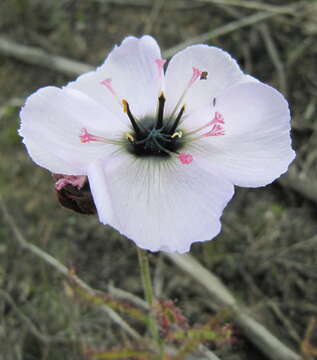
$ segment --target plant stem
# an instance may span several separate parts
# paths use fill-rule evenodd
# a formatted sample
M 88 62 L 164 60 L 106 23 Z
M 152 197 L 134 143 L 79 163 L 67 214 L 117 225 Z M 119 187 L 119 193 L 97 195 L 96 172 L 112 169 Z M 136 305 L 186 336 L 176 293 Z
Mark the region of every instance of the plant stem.
M 157 347 L 158 353 L 158 359 L 162 359 L 163 354 L 163 350 L 162 343 L 159 333 L 158 327 L 154 316 L 153 315 L 152 311 L 153 299 L 154 301 L 153 289 L 151 280 L 149 263 L 148 258 L 147 251 L 141 249 L 137 246 L 139 265 L 144 293 L 146 302 L 149 304 L 150 312 L 149 320 L 148 325 L 153 339 Z

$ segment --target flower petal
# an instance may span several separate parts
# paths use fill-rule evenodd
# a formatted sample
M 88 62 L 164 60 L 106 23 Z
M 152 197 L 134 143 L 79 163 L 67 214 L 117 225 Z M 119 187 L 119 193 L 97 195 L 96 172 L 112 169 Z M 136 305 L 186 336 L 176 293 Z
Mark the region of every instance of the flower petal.
M 69 89 L 61 89 L 54 87 L 47 87 L 41 89 L 29 97 L 21 111 L 21 127 L 19 131 L 31 157 L 37 164 L 49 170 L 54 173 L 60 173 L 68 175 L 85 175 L 88 164 L 100 156 L 106 155 L 113 151 L 115 146 L 99 142 L 81 143 L 80 138 L 81 129 L 84 127 L 95 133 L 99 136 L 103 136 L 113 138 L 122 134 L 123 125 L 108 112 L 108 111 L 93 100 L 82 93 L 78 91 Z
M 100 222 L 104 224 L 115 224 L 117 220 L 116 215 L 113 210 L 110 196 L 108 190 L 106 179 L 104 164 L 104 161 L 98 160 L 91 164 L 88 168 L 88 176 L 89 184 L 97 211 Z
M 226 52 L 218 48 L 205 45 L 193 45 L 177 53 L 170 61 L 168 65 L 165 78 L 166 84 L 166 96 L 167 100 L 166 107 L 167 116 L 174 108 L 188 84 L 192 76 L 193 71 L 193 67 L 208 72 L 207 78 L 202 80 L 197 79 L 188 92 L 184 101 L 189 111 L 194 110 L 198 107 L 208 104 L 212 104 L 213 98 L 225 89 L 243 80 L 245 76 L 234 59 Z
M 109 224 L 134 241 L 139 247 L 154 251 L 162 250 L 182 253 L 188 251 L 193 242 L 209 240 L 217 235 L 221 229 L 220 218 L 224 208 L 233 195 L 233 186 L 227 181 L 209 173 L 201 169 L 194 163 L 183 165 L 175 158 L 170 160 L 153 158 L 139 159 L 123 152 L 94 165 L 88 175 L 95 202 L 101 221 Z
M 106 59 L 104 63 L 95 71 L 90 72 L 81 76 L 75 81 L 69 84 L 68 87 L 78 89 L 108 107 L 112 111 L 117 114 L 122 112 L 122 107 L 118 104 L 118 100 L 125 99 L 129 103 L 132 113 L 138 117 L 141 118 L 147 115 L 153 115 L 155 111 L 161 85 L 158 69 L 155 60 L 161 59 L 160 49 L 156 41 L 150 36 L 144 36 L 140 39 L 130 36 L 123 40 L 121 45 L 115 47 Z M 106 79 L 111 79 L 111 85 L 118 98 L 117 100 L 108 88 L 100 83 Z
M 296 155 L 291 147 L 290 128 L 290 116 L 288 104 L 282 95 L 271 87 L 259 82 L 252 81 L 237 85 L 225 91 L 218 98 L 215 110 L 205 107 L 200 114 L 196 113 L 194 121 L 200 118 L 200 122 L 211 120 L 213 110 L 221 113 L 224 118 L 224 127 L 225 135 L 221 136 L 207 137 L 200 139 L 192 153 L 207 170 L 216 171 L 236 185 L 251 187 L 263 186 L 269 184 L 286 171 L 289 165 Z M 186 121 L 191 124 L 190 115 Z

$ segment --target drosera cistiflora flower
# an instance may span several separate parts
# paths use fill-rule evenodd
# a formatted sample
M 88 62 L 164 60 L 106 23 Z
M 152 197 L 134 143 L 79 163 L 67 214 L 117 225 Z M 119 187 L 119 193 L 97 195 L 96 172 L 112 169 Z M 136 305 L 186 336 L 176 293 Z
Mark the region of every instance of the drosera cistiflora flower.
M 188 251 L 193 242 L 211 240 L 221 231 L 220 218 L 224 208 L 233 195 L 235 186 L 254 187 L 267 185 L 284 173 L 295 156 L 291 147 L 290 130 L 290 114 L 287 102 L 278 91 L 243 73 L 234 59 L 226 52 L 218 48 L 201 44 L 188 47 L 175 55 L 166 66 L 157 43 L 151 36 L 125 38 L 120 46 L 114 48 L 101 66 L 94 71 L 85 74 L 62 88 L 52 87 L 41 88 L 29 97 L 21 111 L 21 124 L 20 133 L 31 157 L 36 163 L 52 172 L 69 176 L 87 176 L 100 221 L 110 225 L 135 242 L 139 247 L 153 251 L 161 250 L 182 253 Z

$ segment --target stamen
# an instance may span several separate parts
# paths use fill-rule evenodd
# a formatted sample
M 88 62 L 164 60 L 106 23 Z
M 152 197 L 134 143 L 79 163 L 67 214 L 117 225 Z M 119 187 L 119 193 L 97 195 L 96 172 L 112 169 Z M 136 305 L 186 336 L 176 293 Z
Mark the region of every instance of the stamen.
M 124 99 L 123 99 L 121 103 L 122 103 L 123 107 L 123 111 L 127 114 L 130 120 L 134 130 L 137 135 L 140 135 L 141 133 L 141 131 L 132 114 L 130 110 L 128 102 Z
M 214 136 L 218 136 L 225 135 L 224 129 L 223 129 L 222 125 L 216 124 L 214 124 L 211 130 L 208 132 L 202 135 L 204 137 Z
M 120 100 L 112 85 L 112 78 L 108 78 L 103 80 L 100 82 L 100 84 L 105 86 L 114 96 L 120 104 L 121 104 Z
M 81 143 L 97 142 L 101 142 L 109 144 L 122 145 L 122 141 L 116 140 L 115 139 L 113 140 L 98 136 L 92 134 L 88 132 L 86 128 L 82 128 L 81 130 L 81 134 L 79 135 Z
M 122 101 L 123 109 L 124 113 L 127 113 L 128 112 L 128 108 L 129 106 L 126 100 L 123 99 Z
M 191 87 L 196 81 L 198 79 L 204 79 L 204 73 L 206 76 L 206 71 L 203 71 L 195 67 L 192 67 L 193 74 L 192 75 L 192 76 L 184 90 L 171 115 L 169 116 L 172 117 L 173 117 L 178 108 L 179 107 L 188 91 Z
M 180 153 L 179 153 L 177 157 L 182 164 L 190 164 L 193 160 L 193 156 L 191 154 L 182 152 Z
M 155 59 L 155 62 L 157 66 L 159 75 L 159 78 L 161 78 L 164 72 L 164 66 L 166 62 L 166 60 L 164 59 Z
M 100 138 L 92 134 L 88 133 L 87 129 L 86 128 L 82 128 L 81 131 L 81 135 L 79 135 L 81 143 L 85 143 L 93 141 L 102 141 Z
M 135 140 L 133 136 L 131 134 L 127 133 L 126 136 L 126 137 L 129 141 L 133 143 Z
M 196 133 L 208 127 L 212 126 L 211 130 L 204 135 L 205 136 L 213 136 L 224 135 L 224 132 L 223 125 L 225 124 L 224 118 L 222 114 L 218 112 L 215 112 L 213 119 L 204 125 L 194 130 L 187 133 L 187 135 L 191 135 Z M 217 133 L 217 135 L 214 134 Z M 223 132 L 223 133 L 219 133 L 222 132 Z M 210 135 L 205 135 L 208 134 Z
M 193 74 L 191 80 L 189 82 L 188 87 L 192 86 L 193 83 L 199 78 L 201 79 L 202 74 L 204 73 L 206 73 L 201 70 L 197 68 L 193 67 L 192 66 Z
M 159 103 L 158 110 L 157 121 L 156 125 L 156 129 L 161 129 L 163 125 L 164 106 L 165 102 L 165 97 L 163 93 L 162 91 L 158 99 Z
M 181 138 L 183 134 L 182 131 L 178 131 L 174 133 L 171 137 L 172 138 L 177 138 L 175 137 Z
M 170 130 L 170 133 L 173 134 L 179 124 L 181 118 L 185 110 L 185 105 L 183 105 L 180 111 L 177 116 L 175 121 Z

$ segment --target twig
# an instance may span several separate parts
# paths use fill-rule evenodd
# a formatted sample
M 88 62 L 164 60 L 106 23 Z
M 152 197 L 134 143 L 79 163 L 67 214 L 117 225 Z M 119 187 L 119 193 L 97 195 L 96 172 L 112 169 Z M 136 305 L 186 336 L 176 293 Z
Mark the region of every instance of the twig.
M 279 81 L 280 88 L 282 92 L 283 92 L 285 96 L 287 92 L 287 85 L 286 76 L 285 74 L 283 62 L 281 61 L 279 53 L 270 32 L 266 24 L 261 24 L 259 27 L 260 32 L 262 36 L 267 49 L 268 55 L 269 55 L 276 70 Z
M 255 248 L 250 252 L 247 252 L 246 256 L 258 256 L 258 252 L 261 251 L 261 257 L 262 259 L 260 267 L 264 266 L 264 272 L 275 260 L 281 260 L 285 259 L 290 252 L 300 250 L 313 251 L 313 247 L 317 245 L 317 235 L 305 240 L 301 240 L 281 250 L 276 249 L 276 248 L 269 250 L 264 251 L 263 249 Z
M 144 32 L 145 34 L 149 34 L 152 32 L 153 26 L 159 14 L 163 7 L 165 0 L 155 0 L 148 18 L 147 19 L 144 28 Z
M 278 257 L 284 256 L 288 253 L 294 250 L 304 249 L 308 250 L 307 249 L 311 248 L 312 251 L 314 246 L 315 248 L 317 244 L 317 235 L 314 236 L 305 240 L 301 240 L 298 242 L 289 246 L 276 254 L 276 257 Z
M 113 286 L 114 285 L 108 285 L 108 290 L 111 295 L 119 299 L 128 301 L 139 307 L 143 309 L 148 310 L 149 308 L 148 304 L 142 299 L 135 295 L 131 293 Z
M 271 5 L 259 2 L 251 1 L 247 0 L 200 0 L 200 2 L 207 3 L 212 3 L 222 5 L 227 5 L 241 7 L 256 10 L 258 10 L 270 12 L 278 14 L 288 14 L 293 15 L 295 14 L 295 10 L 293 6 L 292 5 L 282 6 Z
M 308 264 L 283 258 L 276 258 L 278 259 L 274 259 L 274 262 L 282 266 L 287 268 L 287 270 L 291 269 L 293 273 L 294 269 L 295 270 L 304 275 L 317 280 L 316 265 L 312 264 L 313 265 L 308 265 Z M 261 265 L 256 271 L 257 274 L 260 274 L 266 271 L 266 268 L 272 264 L 268 261 L 262 264 Z
M 202 344 L 198 347 L 199 349 L 204 355 L 206 360 L 220 360 L 220 358 L 213 352 L 208 349 L 203 345 Z
M 164 51 L 163 50 L 163 55 L 165 58 L 169 58 L 179 51 L 186 47 L 196 43 L 202 43 L 207 42 L 218 37 L 232 32 L 244 27 L 249 26 L 275 16 L 279 14 L 267 12 L 257 12 L 257 13 L 247 16 L 242 19 L 236 20 L 200 35 L 196 36 Z
M 283 313 L 280 308 L 278 304 L 272 301 L 270 301 L 269 300 L 268 305 L 274 314 L 287 330 L 288 332 L 296 343 L 300 345 L 301 339 L 299 335 L 288 319 Z
M 294 167 L 292 167 L 287 171 L 289 172 L 277 181 L 283 186 L 290 188 L 304 197 L 309 200 L 317 204 L 317 185 L 315 181 L 307 177 L 301 176 L 299 175 Z
M 308 325 L 303 343 L 301 344 L 301 348 L 303 355 L 308 357 L 311 358 L 311 356 L 317 356 L 317 349 L 315 346 L 311 345 L 311 342 L 313 335 L 314 332 L 317 327 L 317 319 L 314 317 L 312 317 L 309 322 Z
M 124 6 L 140 8 L 147 8 L 152 7 L 153 0 L 93 0 L 100 3 L 108 4 L 114 6 Z M 198 8 L 205 6 L 202 2 L 202 4 L 196 1 L 181 0 L 175 1 L 168 1 L 166 2 L 166 6 L 168 9 L 179 10 L 195 9 Z
M 298 304 L 294 302 L 290 303 L 283 302 L 279 304 L 281 306 L 280 307 L 284 308 L 288 311 L 294 311 L 302 313 L 306 315 L 308 314 L 312 314 L 317 315 L 317 305 L 305 302 L 301 302 Z
M 39 48 L 22 45 L 7 39 L 0 37 L 0 53 L 21 60 L 25 62 L 54 70 L 69 76 L 77 76 L 85 72 L 93 70 L 93 67 L 90 65 L 48 53 Z M 162 52 L 164 57 L 169 58 L 177 52 L 187 46 L 197 43 L 207 42 L 214 38 L 227 34 L 239 29 L 259 22 L 271 17 L 278 15 L 273 13 L 265 12 L 259 12 L 257 13 L 239 20 L 234 21 L 205 33 L 190 39 Z
M 28 242 L 24 237 L 18 228 L 14 220 L 8 211 L 4 201 L 0 194 L 0 207 L 3 213 L 5 220 L 13 232 L 18 243 L 22 248 L 29 251 L 57 270 L 60 273 L 64 276 L 69 279 L 71 275 L 72 281 L 90 295 L 95 297 L 96 291 L 94 290 L 87 284 L 77 276 L 75 274 L 71 274 L 71 271 L 64 265 L 58 261 L 58 260 L 35 245 Z M 139 334 L 127 323 L 113 310 L 104 304 L 99 307 L 102 311 L 106 312 L 111 319 L 120 326 L 134 339 L 139 341 L 143 339 L 141 335 Z
M 97 2 L 105 4 L 120 6 L 143 7 L 147 7 L 151 6 L 151 4 L 149 0 L 94 0 Z
M 287 65 L 286 63 L 287 69 L 288 69 L 292 67 L 296 62 L 302 58 L 304 52 L 311 47 L 312 44 L 315 40 L 313 36 L 312 36 L 304 39 L 301 43 L 294 47 L 290 53 L 287 58 Z
M 181 255 L 169 253 L 164 254 L 185 272 L 186 272 L 205 288 L 214 300 L 218 303 L 219 307 L 228 306 L 232 309 L 234 320 L 251 342 L 257 346 L 266 356 L 272 360 L 299 360 L 302 358 L 282 343 L 262 325 L 255 320 L 250 316 L 246 312 L 243 308 L 238 305 L 234 297 L 221 281 L 217 277 L 211 273 L 200 264 L 190 255 Z
M 44 335 L 39 331 L 35 325 L 18 307 L 13 299 L 10 295 L 10 294 L 5 291 L 1 289 L 0 288 L 0 293 L 1 295 L 5 300 L 11 306 L 14 311 L 18 316 L 26 325 L 32 334 L 42 342 L 47 344 L 52 342 L 52 340 L 49 336 L 45 335 Z
M 24 101 L 24 99 L 17 98 L 13 98 L 10 100 L 5 104 L 0 106 L 0 120 L 7 114 L 8 110 L 8 109 L 15 108 L 19 108 L 23 105 Z
M 76 61 L 72 60 L 56 55 L 48 54 L 44 51 L 42 49 L 23 45 L 8 40 L 0 36 L 0 53 L 5 55 L 14 57 L 20 60 L 25 61 L 29 63 L 54 70 L 55 70 L 69 76 L 76 76 L 82 73 L 87 72 L 93 69 L 92 66 Z

